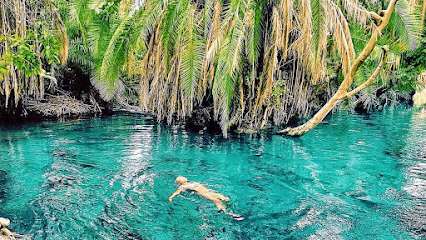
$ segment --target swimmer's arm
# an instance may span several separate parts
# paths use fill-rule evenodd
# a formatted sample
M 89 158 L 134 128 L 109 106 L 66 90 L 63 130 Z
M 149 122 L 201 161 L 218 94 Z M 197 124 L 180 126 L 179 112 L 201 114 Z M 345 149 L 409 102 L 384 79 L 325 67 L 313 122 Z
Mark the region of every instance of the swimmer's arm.
M 179 187 L 169 198 L 168 200 L 171 202 L 173 198 L 181 192 L 183 191 L 183 188 L 181 187 Z

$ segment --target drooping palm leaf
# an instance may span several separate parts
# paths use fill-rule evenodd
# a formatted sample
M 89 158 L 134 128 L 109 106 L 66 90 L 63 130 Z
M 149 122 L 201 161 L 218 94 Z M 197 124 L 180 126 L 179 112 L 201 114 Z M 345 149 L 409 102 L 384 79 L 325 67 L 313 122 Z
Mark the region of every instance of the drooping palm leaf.
M 326 9 L 324 8 L 325 4 L 323 0 L 312 0 L 311 3 L 312 14 L 311 32 L 312 37 L 310 43 L 312 53 L 311 58 L 311 64 L 313 76 L 313 82 L 317 82 L 325 76 L 326 72 L 326 67 L 325 63 L 327 40 L 328 33 L 327 22 Z
M 119 77 L 121 74 L 122 67 L 124 63 L 124 57 L 127 49 L 128 43 L 128 34 L 132 31 L 130 31 L 132 24 L 131 18 L 129 16 L 124 19 L 120 23 L 115 30 L 114 33 L 108 43 L 107 48 L 98 55 L 99 59 L 98 58 L 99 64 L 96 68 L 97 75 L 96 76 L 96 80 L 92 81 L 98 89 L 101 95 L 105 100 L 109 100 L 113 98 L 115 94 L 120 94 L 122 90 L 119 81 Z
M 218 54 L 218 61 L 212 90 L 215 103 L 215 117 L 221 116 L 221 122 L 222 130 L 225 136 L 227 135 L 229 117 L 232 98 L 233 98 L 236 84 L 241 66 L 241 56 L 244 38 L 244 22 L 239 19 L 238 12 L 238 5 L 233 5 L 229 8 L 235 10 L 234 14 L 228 13 L 226 20 L 230 30 L 222 44 Z
M 185 94 L 188 99 L 187 107 L 188 106 L 187 114 L 192 113 L 192 108 L 194 104 L 193 100 L 194 101 L 202 66 L 203 56 L 204 50 L 203 48 L 204 44 L 201 39 L 200 32 L 201 31 L 198 20 L 194 5 L 189 4 L 187 9 L 188 13 L 186 14 L 187 18 L 183 20 L 179 30 L 183 32 L 182 47 L 182 53 L 181 58 L 182 58 L 180 74 L 180 81 Z
M 407 49 L 413 50 L 418 46 L 422 32 L 423 26 L 422 18 L 420 15 L 421 11 L 419 10 L 415 11 L 411 10 L 410 4 L 408 0 L 399 0 L 396 5 L 395 9 L 397 14 L 393 14 L 392 17 L 395 19 L 389 23 L 388 28 L 395 32 L 395 36 L 397 39 L 401 39 L 403 43 L 407 45 Z

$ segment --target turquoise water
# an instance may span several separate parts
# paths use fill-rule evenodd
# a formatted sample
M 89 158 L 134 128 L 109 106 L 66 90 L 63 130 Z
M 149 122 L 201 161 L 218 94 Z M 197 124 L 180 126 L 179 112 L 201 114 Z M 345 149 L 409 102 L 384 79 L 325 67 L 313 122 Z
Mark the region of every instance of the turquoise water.
M 14 126 L 0 126 L 0 215 L 13 220 L 10 229 L 30 236 L 34 239 L 419 239 L 426 235 L 426 118 L 421 118 L 417 111 L 409 109 L 395 109 L 369 115 L 336 114 L 300 139 L 269 135 L 259 136 L 231 136 L 228 140 L 205 132 L 192 132 L 181 126 L 165 126 L 145 119 L 140 115 L 118 115 L 110 117 L 62 122 L 47 122 Z M 169 203 L 167 199 L 176 188 L 174 178 L 179 175 L 185 176 L 192 181 L 197 181 L 231 198 L 228 207 L 246 218 L 242 221 L 237 221 L 222 213 L 218 213 L 213 203 L 194 194 L 182 193 Z

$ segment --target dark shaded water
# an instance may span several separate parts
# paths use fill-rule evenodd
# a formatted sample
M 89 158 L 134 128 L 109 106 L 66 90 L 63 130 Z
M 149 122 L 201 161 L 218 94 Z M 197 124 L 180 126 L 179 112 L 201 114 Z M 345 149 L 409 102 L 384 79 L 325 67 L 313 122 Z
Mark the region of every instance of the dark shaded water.
M 328 124 L 322 124 L 299 140 L 278 136 L 236 136 L 226 139 L 201 132 L 195 133 L 178 126 L 166 126 L 149 121 L 138 115 L 120 115 L 106 118 L 0 127 L 0 216 L 12 219 L 11 229 L 28 235 L 35 239 L 418 239 L 426 235 L 426 118 L 421 118 L 415 110 L 396 109 L 370 115 L 354 115 L 336 114 L 330 118 Z M 231 198 L 228 207 L 246 218 L 241 222 L 217 212 L 213 203 L 194 194 L 184 193 L 174 199 L 174 205 L 166 199 L 176 188 L 173 179 L 179 175 L 183 175 Z

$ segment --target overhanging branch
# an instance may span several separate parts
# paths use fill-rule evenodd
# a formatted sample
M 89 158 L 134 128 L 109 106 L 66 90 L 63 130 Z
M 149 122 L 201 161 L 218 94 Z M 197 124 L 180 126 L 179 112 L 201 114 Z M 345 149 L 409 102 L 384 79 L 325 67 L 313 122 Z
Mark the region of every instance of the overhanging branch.
M 352 86 L 354 76 L 361 65 L 368 57 L 375 46 L 382 30 L 384 29 L 389 22 L 390 17 L 394 9 L 397 0 L 390 0 L 387 10 L 380 11 L 380 14 L 371 14 L 373 18 L 380 21 L 377 27 L 373 29 L 372 34 L 362 51 L 351 65 L 349 70 L 339 88 L 330 100 L 310 119 L 304 124 L 294 128 L 287 128 L 276 133 L 299 137 L 302 136 L 319 124 L 338 103 L 344 99 L 358 92 L 370 84 L 374 80 L 382 66 L 385 64 L 385 60 L 386 54 L 382 55 L 381 61 L 376 69 L 367 81 L 358 87 L 348 93 L 348 89 Z M 387 48 L 384 48 L 385 52 L 387 54 Z
M 356 94 L 357 93 L 362 90 L 373 82 L 380 71 L 381 68 L 386 64 L 387 60 L 387 56 L 389 49 L 389 45 L 388 47 L 387 45 L 382 47 L 382 55 L 381 60 L 379 64 L 376 68 L 375 70 L 369 78 L 369 79 L 360 85 L 356 88 L 346 94 L 345 98 L 349 98 Z

